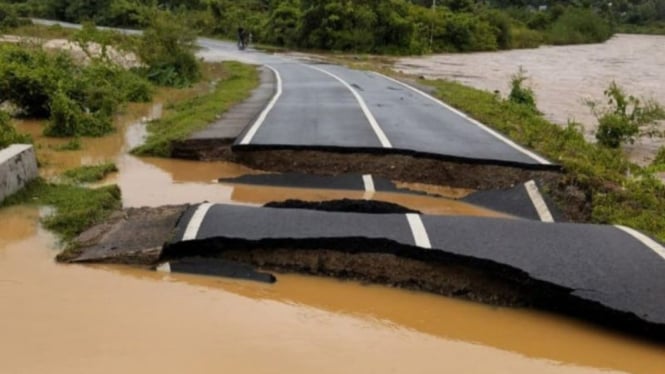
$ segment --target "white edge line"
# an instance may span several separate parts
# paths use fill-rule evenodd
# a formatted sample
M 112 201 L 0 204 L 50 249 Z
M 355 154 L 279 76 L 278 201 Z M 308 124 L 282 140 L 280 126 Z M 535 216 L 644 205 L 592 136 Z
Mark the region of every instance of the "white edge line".
M 271 100 L 258 117 L 247 132 L 242 139 L 240 143 L 242 145 L 246 145 L 250 143 L 265 120 L 270 112 L 276 104 L 281 96 L 283 91 L 282 84 L 282 80 L 280 75 L 278 71 L 269 65 L 263 65 L 270 69 L 275 75 L 277 83 L 277 89 Z
M 214 204 L 208 203 L 201 203 L 197 208 L 190 220 L 183 236 L 182 241 L 186 241 L 195 240 L 198 234 L 201 225 L 207 213 Z
M 171 269 L 170 264 L 169 262 L 165 262 L 156 267 L 155 271 L 156 270 L 158 272 L 167 273 L 171 273 Z
M 406 217 L 412 232 L 416 246 L 427 249 L 432 249 L 431 243 L 424 225 L 421 218 L 418 214 L 411 213 L 406 215 Z
M 555 221 L 542 195 L 539 190 L 537 184 L 532 180 L 525 183 L 524 185 L 531 200 L 536 210 L 541 221 L 550 223 Z
M 462 117 L 469 121 L 483 130 L 497 138 L 516 150 L 528 156 L 541 164 L 548 165 L 552 165 L 552 163 L 546 159 L 524 148 L 497 131 L 492 129 L 455 108 L 420 90 L 412 86 L 378 72 L 372 72 L 375 74 L 391 81 L 409 89 Z
M 631 228 L 619 225 L 615 225 L 615 227 L 627 233 L 653 251 L 662 258 L 665 259 L 665 248 L 657 242 L 646 235 L 638 231 Z
M 353 94 L 360 106 L 365 116 L 369 122 L 377 137 L 383 148 L 393 148 L 391 143 L 384 132 L 381 128 L 362 97 L 360 95 L 350 84 L 331 72 L 325 70 L 311 65 L 302 64 L 312 69 L 319 71 L 332 77 L 337 80 L 345 86 Z

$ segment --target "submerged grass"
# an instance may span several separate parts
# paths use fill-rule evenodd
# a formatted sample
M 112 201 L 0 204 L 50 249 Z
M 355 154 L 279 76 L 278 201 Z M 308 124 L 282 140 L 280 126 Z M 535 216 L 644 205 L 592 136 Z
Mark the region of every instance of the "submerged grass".
M 211 87 L 209 91 L 173 105 L 166 111 L 161 119 L 151 122 L 148 126 L 149 135 L 145 144 L 131 151 L 134 155 L 167 157 L 171 155 L 173 141 L 185 139 L 194 132 L 205 128 L 218 118 L 220 114 L 226 111 L 235 104 L 249 97 L 252 90 L 258 86 L 259 78 L 256 67 L 236 62 L 224 62 L 224 63 L 204 65 L 204 84 L 209 84 Z
M 27 204 L 51 206 L 55 209 L 54 213 L 43 218 L 42 222 L 44 226 L 60 235 L 64 242 L 68 243 L 75 237 L 86 229 L 107 219 L 112 212 L 121 208 L 121 193 L 119 188 L 115 185 L 92 189 L 70 184 L 55 184 L 46 182 L 41 178 L 30 183 L 27 187 L 3 201 L 0 207 L 21 204 Z
M 117 166 L 113 163 L 108 162 L 103 164 L 95 165 L 83 166 L 73 169 L 68 170 L 63 173 L 63 176 L 66 180 L 76 184 L 97 182 L 103 180 L 107 175 L 118 171 Z
M 623 224 L 643 231 L 665 241 L 665 185 L 655 178 L 650 171 L 629 162 L 620 150 L 612 149 L 589 143 L 585 140 L 577 124 L 571 123 L 565 128 L 550 122 L 527 106 L 501 99 L 491 93 L 479 90 L 453 82 L 441 80 L 433 81 L 420 80 L 420 83 L 434 87 L 439 98 L 482 122 L 491 126 L 523 145 L 531 148 L 563 166 L 566 173 L 562 185 L 556 187 L 565 190 L 569 185 L 583 190 L 591 207 L 587 220 L 592 222 L 606 224 Z

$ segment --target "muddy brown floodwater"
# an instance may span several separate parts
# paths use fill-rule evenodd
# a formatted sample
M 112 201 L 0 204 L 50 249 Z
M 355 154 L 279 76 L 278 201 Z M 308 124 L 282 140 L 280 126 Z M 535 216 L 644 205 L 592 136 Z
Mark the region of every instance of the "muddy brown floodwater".
M 354 372 L 437 373 L 445 372 L 504 373 L 607 373 L 614 372 L 665 373 L 665 348 L 631 339 L 564 318 L 527 310 L 497 308 L 421 293 L 321 278 L 279 274 L 275 286 L 187 275 L 168 275 L 125 267 L 62 265 L 54 262 L 58 240 L 38 226 L 40 211 L 34 207 L 9 207 L 0 210 L 0 373 L 50 373 L 55 374 L 140 372 L 191 373 L 325 373 Z M 353 192 L 300 190 L 221 185 L 213 182 L 216 178 L 238 176 L 253 171 L 239 165 L 135 158 L 126 154 L 128 147 L 141 139 L 141 125 L 123 126 L 116 136 L 84 142 L 84 152 L 54 152 L 42 143 L 41 152 L 51 152 L 52 160 L 42 171 L 51 176 L 62 168 L 100 160 L 115 160 L 121 171 L 105 183 L 117 182 L 121 186 L 126 207 L 204 201 L 251 204 L 286 198 L 317 199 L 370 197 Z M 386 199 L 436 214 L 494 215 L 498 213 L 447 199 L 379 193 L 374 198 Z M 439 193 L 462 197 L 467 191 L 438 189 Z
M 452 54 L 405 58 L 398 61 L 395 68 L 405 73 L 435 78 L 451 79 L 474 87 L 492 92 L 497 90 L 506 95 L 510 88 L 511 76 L 517 72 L 520 66 L 524 68 L 530 78 L 528 83 L 535 91 L 538 107 L 550 120 L 560 124 L 566 124 L 568 119 L 583 123 L 586 137 L 592 140 L 596 121 L 589 108 L 585 104 L 585 100 L 604 101 L 603 92 L 614 80 L 632 95 L 655 99 L 665 106 L 665 36 L 619 34 L 605 43 L 569 46 L 546 46 L 535 49 L 516 50 L 484 53 Z M 665 143 L 664 139 L 641 139 L 636 145 L 628 148 L 629 154 L 635 162 L 642 163 L 650 161 L 652 153 Z

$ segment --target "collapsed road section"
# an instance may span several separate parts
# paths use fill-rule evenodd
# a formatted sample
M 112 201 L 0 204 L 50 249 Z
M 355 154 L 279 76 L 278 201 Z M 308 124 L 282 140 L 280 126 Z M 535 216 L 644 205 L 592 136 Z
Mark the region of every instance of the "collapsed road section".
M 246 207 L 205 203 L 186 207 L 172 207 L 166 210 L 168 218 L 159 222 L 172 222 L 178 210 L 180 215 L 173 226 L 161 225 L 164 245 L 159 254 L 149 247 L 150 256 L 142 256 L 140 250 L 118 251 L 104 242 L 116 235 L 119 230 L 108 229 L 109 236 L 97 230 L 98 243 L 85 245 L 71 261 L 136 263 L 153 266 L 189 258 L 213 258 L 254 265 L 262 268 L 350 278 L 433 292 L 497 305 L 530 306 L 567 313 L 602 324 L 660 339 L 665 338 L 665 251 L 661 244 L 635 231 L 621 227 L 490 218 L 433 216 L 410 213 L 375 214 L 315 211 L 302 209 Z M 130 224 L 126 224 L 128 238 L 132 236 Z M 142 213 L 143 220 L 150 215 Z

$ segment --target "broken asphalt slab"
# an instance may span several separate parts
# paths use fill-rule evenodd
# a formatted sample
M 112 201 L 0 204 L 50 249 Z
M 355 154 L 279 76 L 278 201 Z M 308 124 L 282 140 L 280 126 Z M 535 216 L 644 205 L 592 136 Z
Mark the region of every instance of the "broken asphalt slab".
M 410 214 L 372 214 L 318 211 L 282 208 L 261 208 L 208 204 L 201 204 L 187 207 L 162 239 L 165 244 L 158 261 L 169 262 L 194 257 L 224 258 L 225 252 L 234 252 L 240 261 L 270 268 L 275 256 L 308 252 L 299 259 L 307 258 L 309 269 L 320 269 L 319 274 L 343 276 L 351 271 L 327 271 L 323 251 L 346 255 L 346 264 L 356 263 L 354 272 L 374 271 L 375 261 L 381 256 L 417 262 L 429 267 L 409 275 L 408 285 L 418 285 L 419 276 L 425 284 L 426 271 L 432 271 L 432 266 L 444 265 L 468 269 L 483 277 L 492 277 L 491 284 L 506 284 L 524 295 L 518 297 L 524 304 L 567 313 L 613 327 L 665 340 L 665 251 L 661 245 L 633 231 L 612 226 L 560 223 L 553 224 L 534 221 L 470 217 L 453 217 Z M 441 291 L 440 287 L 420 287 L 440 293 L 483 301 L 488 299 L 475 295 L 477 283 L 469 280 L 453 289 Z M 118 251 L 102 243 L 100 248 L 85 248 L 77 260 L 94 261 L 96 255 L 100 261 L 110 261 L 109 252 Z M 403 271 L 402 264 L 397 267 L 383 269 L 386 273 Z M 380 256 L 364 262 L 357 260 L 368 256 Z M 131 262 L 130 258 L 124 258 L 115 262 Z M 128 256 L 136 256 L 135 251 L 127 251 Z M 125 225 L 128 230 L 136 229 L 133 225 Z

